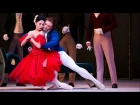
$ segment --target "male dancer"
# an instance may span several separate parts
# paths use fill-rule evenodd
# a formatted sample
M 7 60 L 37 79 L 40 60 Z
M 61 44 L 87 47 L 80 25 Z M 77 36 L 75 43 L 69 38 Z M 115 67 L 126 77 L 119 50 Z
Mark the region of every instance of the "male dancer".
M 57 25 L 59 29 L 58 32 L 61 31 L 59 34 L 60 36 L 60 41 L 59 43 L 62 48 L 64 48 L 64 49 L 71 58 L 76 62 L 76 52 L 77 54 L 76 48 L 79 49 L 83 48 L 82 47 L 82 45 L 84 34 L 84 13 L 58 13 L 59 17 L 58 15 L 59 20 L 58 18 L 59 21 Z M 76 73 L 69 73 L 69 82 L 68 80 L 69 85 L 73 86 L 74 88 L 74 83 L 76 75 Z M 65 73 L 59 73 L 59 79 L 60 81 L 64 81 L 65 75 Z
M 117 77 L 115 64 L 114 59 L 114 55 L 112 42 L 111 37 L 111 31 L 117 27 L 117 21 L 115 15 L 116 14 L 110 13 L 92 13 L 90 16 L 89 26 L 87 36 L 87 41 L 86 43 L 88 50 L 91 50 L 91 44 L 90 40 L 92 35 L 93 30 L 94 31 L 93 44 L 95 53 L 97 68 L 97 80 L 99 80 L 102 84 L 103 82 L 103 75 L 104 71 L 103 60 L 103 51 L 107 60 L 108 65 L 111 77 L 112 83 L 112 88 L 117 88 Z
M 46 18 L 46 20 L 44 26 L 45 38 L 46 36 L 47 43 L 42 46 L 42 49 L 54 50 L 58 51 L 58 52 L 60 55 L 60 57 L 64 66 L 65 66 L 76 72 L 84 78 L 91 80 L 99 89 L 104 89 L 105 87 L 102 83 L 97 80 L 86 70 L 85 69 L 78 66 L 76 64 L 73 59 L 69 56 L 67 54 L 61 46 L 60 48 L 59 41 L 59 36 L 57 32 L 54 28 L 56 24 L 56 20 L 52 17 L 50 17 Z M 54 89 L 59 88 L 58 86 L 54 85 L 51 87 L 50 88 L 50 89 Z

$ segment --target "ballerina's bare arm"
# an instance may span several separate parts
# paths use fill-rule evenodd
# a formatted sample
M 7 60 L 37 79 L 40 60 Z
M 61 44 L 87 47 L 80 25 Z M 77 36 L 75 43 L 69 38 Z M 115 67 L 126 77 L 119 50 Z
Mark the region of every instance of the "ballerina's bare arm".
M 36 42 L 32 37 L 30 40 L 37 48 L 41 48 L 41 46 L 40 42 Z M 39 33 L 42 35 L 44 35 L 44 32 L 42 31 Z
M 21 46 L 23 46 L 27 43 L 30 38 L 32 38 L 34 34 L 33 31 L 29 31 L 27 37 L 21 42 Z

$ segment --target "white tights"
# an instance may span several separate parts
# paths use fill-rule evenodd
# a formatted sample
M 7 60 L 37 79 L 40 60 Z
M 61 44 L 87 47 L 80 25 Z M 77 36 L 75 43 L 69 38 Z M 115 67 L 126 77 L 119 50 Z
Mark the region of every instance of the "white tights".
M 104 89 L 105 87 L 102 83 L 95 79 L 86 69 L 82 68 L 77 65 L 76 64 L 73 59 L 69 56 L 63 51 L 59 51 L 58 53 L 60 54 L 60 57 L 63 64 L 65 66 L 76 72 L 81 76 L 86 79 L 88 79 L 92 81 L 99 89 Z

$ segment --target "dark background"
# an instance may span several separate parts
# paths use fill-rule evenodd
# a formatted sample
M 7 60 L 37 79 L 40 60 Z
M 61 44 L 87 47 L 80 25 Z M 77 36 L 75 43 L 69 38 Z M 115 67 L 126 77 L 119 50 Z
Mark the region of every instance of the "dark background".
M 116 13 L 116 17 L 118 22 L 118 28 L 113 31 L 112 36 L 113 43 L 114 47 L 115 60 L 118 77 L 118 78 L 135 79 L 139 79 L 140 77 L 140 13 Z M 91 63 L 93 64 L 95 69 L 94 72 L 95 77 L 96 75 L 96 64 L 95 60 L 94 51 L 89 52 L 89 51 L 86 50 L 86 48 L 85 44 L 86 40 L 84 40 L 83 45 L 83 49 L 77 51 L 77 62 L 86 62 Z M 8 13 L 0 13 L 0 47 L 4 47 L 7 52 L 8 50 L 8 42 L 4 41 L 2 37 L 3 37 L 3 28 L 7 14 Z M 87 29 L 89 18 L 89 13 L 85 13 L 85 26 Z M 109 74 L 107 66 L 105 62 L 105 76 L 106 78 L 110 77 Z M 86 28 L 85 30 L 85 37 L 86 35 Z

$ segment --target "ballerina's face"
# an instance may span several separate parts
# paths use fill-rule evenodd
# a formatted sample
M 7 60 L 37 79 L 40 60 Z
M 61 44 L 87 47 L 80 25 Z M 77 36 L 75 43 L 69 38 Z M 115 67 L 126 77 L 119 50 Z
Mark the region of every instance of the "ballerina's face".
M 37 21 L 36 24 L 36 29 L 40 31 L 43 30 L 44 24 L 44 20 L 39 20 L 41 21 Z

